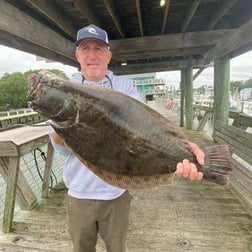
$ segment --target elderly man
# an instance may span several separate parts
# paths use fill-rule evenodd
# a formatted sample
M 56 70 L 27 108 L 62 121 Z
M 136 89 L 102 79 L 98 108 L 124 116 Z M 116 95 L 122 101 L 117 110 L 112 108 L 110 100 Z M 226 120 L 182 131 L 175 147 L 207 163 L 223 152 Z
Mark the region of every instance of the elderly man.
M 64 155 L 70 155 L 64 169 L 63 178 L 68 190 L 67 210 L 69 231 L 72 239 L 75 252 L 96 252 L 97 234 L 99 233 L 104 241 L 108 252 L 124 252 L 129 220 L 130 196 L 127 190 L 120 189 L 108 184 L 91 172 L 74 154 L 70 153 L 63 139 L 53 131 L 50 136 L 55 149 Z M 131 81 L 123 77 L 115 76 L 112 72 L 108 70 L 108 65 L 111 59 L 112 54 L 109 48 L 109 42 L 107 33 L 102 29 L 94 25 L 89 25 L 79 30 L 77 35 L 75 56 L 81 67 L 81 72 L 74 75 L 72 79 L 86 85 L 93 85 L 110 88 L 126 94 L 142 102 L 144 102 Z M 202 173 L 198 172 L 195 165 L 185 160 L 177 165 L 177 176 L 188 178 L 192 180 L 199 180 L 203 177 Z M 197 145 L 191 143 L 192 149 L 200 163 L 204 164 L 204 153 L 199 149 Z

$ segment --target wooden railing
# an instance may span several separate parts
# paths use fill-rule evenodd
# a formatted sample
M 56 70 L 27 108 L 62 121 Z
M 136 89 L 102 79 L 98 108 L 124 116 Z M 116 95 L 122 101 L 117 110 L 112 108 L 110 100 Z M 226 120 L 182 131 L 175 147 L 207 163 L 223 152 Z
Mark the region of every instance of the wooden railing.
M 36 123 L 42 122 L 46 120 L 46 117 L 42 115 L 37 112 L 33 111 L 33 109 L 20 109 L 18 110 L 8 111 L 0 112 L 0 131 L 7 129 L 14 128 L 20 126 L 21 124 L 25 124 Z
M 238 128 L 244 129 L 245 130 L 249 127 L 251 127 L 252 129 L 252 116 L 250 116 L 246 114 L 240 112 L 236 112 L 230 111 L 229 113 L 229 117 L 233 119 L 233 121 L 232 125 Z M 204 127 L 206 123 L 212 116 L 213 112 L 213 108 L 211 107 L 206 106 L 194 105 L 194 109 L 195 111 L 197 110 L 203 113 L 202 118 L 199 123 L 197 130 L 202 130 Z

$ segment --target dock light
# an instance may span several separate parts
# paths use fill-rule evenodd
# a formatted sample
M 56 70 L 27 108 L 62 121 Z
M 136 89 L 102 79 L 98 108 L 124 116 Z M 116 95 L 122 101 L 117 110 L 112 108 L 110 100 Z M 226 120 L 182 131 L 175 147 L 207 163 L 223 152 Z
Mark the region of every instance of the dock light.
M 126 66 L 127 64 L 127 62 L 123 62 L 122 64 L 121 62 L 121 66 Z
M 161 7 L 165 5 L 165 0 L 160 0 L 160 5 Z

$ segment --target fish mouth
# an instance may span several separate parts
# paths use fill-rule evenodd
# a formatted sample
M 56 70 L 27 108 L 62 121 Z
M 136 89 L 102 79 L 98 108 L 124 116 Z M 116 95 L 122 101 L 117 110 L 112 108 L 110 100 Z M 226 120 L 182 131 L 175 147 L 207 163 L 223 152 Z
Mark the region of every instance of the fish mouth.
M 29 76 L 28 81 L 28 92 L 29 92 L 27 96 L 28 101 L 33 101 L 39 99 L 40 95 L 41 95 L 43 86 L 41 82 L 41 76 L 40 78 L 37 74 L 33 74 Z

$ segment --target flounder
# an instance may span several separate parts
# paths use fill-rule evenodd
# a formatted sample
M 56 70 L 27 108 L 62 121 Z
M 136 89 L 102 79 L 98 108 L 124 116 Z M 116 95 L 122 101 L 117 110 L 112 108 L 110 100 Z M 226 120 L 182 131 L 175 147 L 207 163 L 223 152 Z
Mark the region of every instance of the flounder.
M 149 188 L 168 183 L 172 178 L 178 162 L 187 159 L 191 162 L 198 163 L 181 129 L 157 112 L 145 104 L 138 101 L 129 96 L 117 91 L 106 88 L 84 85 L 61 79 L 53 74 L 48 72 L 30 75 L 28 82 L 30 91 L 28 98 L 33 108 L 51 119 L 51 124 L 57 133 L 64 138 L 66 143 L 76 156 L 92 171 L 98 176 L 110 184 L 122 188 L 130 189 L 143 188 Z M 227 145 L 210 146 L 204 150 L 206 154 L 205 166 L 196 165 L 203 173 L 205 178 L 221 184 L 227 184 L 231 170 L 230 153 Z

